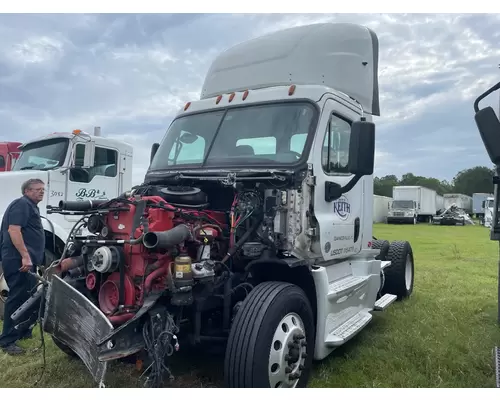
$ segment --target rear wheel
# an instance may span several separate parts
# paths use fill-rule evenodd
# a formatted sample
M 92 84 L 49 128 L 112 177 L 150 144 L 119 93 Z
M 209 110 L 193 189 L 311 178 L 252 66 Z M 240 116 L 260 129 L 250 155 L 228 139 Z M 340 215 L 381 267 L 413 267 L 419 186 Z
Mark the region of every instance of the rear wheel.
M 406 241 L 395 241 L 390 244 L 387 260 L 391 261 L 391 265 L 384 269 L 385 280 L 384 284 L 383 293 L 397 294 L 398 300 L 409 297 L 413 292 L 414 280 L 414 261 L 412 249 L 410 243 Z
M 312 309 L 306 294 L 298 286 L 282 282 L 264 282 L 255 287 L 244 301 L 237 313 L 231 328 L 226 350 L 224 369 L 226 387 L 253 388 L 283 388 L 306 387 L 309 377 L 314 349 L 315 327 Z
M 372 249 L 375 249 L 380 250 L 380 254 L 375 257 L 378 261 L 379 260 L 385 261 L 387 256 L 390 244 L 391 243 L 387 240 L 373 240 L 372 243 Z

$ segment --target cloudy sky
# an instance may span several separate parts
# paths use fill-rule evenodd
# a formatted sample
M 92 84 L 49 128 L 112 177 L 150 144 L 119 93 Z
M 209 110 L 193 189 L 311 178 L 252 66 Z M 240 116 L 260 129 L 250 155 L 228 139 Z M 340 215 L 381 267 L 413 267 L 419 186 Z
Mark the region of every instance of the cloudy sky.
M 472 106 L 474 98 L 500 79 L 499 14 L 446 15 L 442 14 L 254 14 L 75 14 L 55 15 L 3 14 L 0 18 L 0 140 L 25 140 L 55 131 L 68 131 L 78 128 L 91 132 L 94 125 L 101 126 L 103 136 L 120 137 L 134 146 L 134 184 L 141 181 L 147 168 L 151 143 L 161 139 L 177 110 L 187 101 L 197 99 L 208 67 L 216 54 L 235 44 L 271 31 L 314 22 L 339 21 L 365 24 L 377 32 L 380 45 L 380 71 L 381 115 L 378 119 L 376 175 L 412 173 L 450 180 L 459 170 L 477 165 L 490 165 L 474 123 Z M 489 102 L 498 109 L 498 94 Z

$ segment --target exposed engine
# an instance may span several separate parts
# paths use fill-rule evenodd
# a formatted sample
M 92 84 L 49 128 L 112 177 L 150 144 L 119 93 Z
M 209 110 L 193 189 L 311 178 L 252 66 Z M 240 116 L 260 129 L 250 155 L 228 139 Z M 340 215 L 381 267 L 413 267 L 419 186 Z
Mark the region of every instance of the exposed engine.
M 96 305 L 116 328 L 136 318 L 138 324 L 144 324 L 148 317 L 136 317 L 148 298 L 153 295 L 160 297 L 155 306 L 161 304 L 164 315 L 163 322 L 172 321 L 169 333 L 175 344 L 165 343 L 172 353 L 172 346 L 178 348 L 176 333 L 185 325 L 183 332 L 192 344 L 224 338 L 241 302 L 252 288 L 248 266 L 251 261 L 264 257 L 279 257 L 286 248 L 285 211 L 287 193 L 276 189 L 259 190 L 207 185 L 207 189 L 177 186 L 173 187 L 141 186 L 129 195 L 107 201 L 63 202 L 50 212 L 82 214 L 82 219 L 74 226 L 74 232 L 85 226 L 93 236 L 71 236 L 57 270 L 62 276 Z M 152 357 L 154 351 L 147 348 L 151 338 L 143 331 L 146 350 Z M 158 327 L 156 334 L 160 336 L 165 328 Z M 155 330 L 153 322 L 148 329 Z M 128 352 L 122 349 L 121 356 Z

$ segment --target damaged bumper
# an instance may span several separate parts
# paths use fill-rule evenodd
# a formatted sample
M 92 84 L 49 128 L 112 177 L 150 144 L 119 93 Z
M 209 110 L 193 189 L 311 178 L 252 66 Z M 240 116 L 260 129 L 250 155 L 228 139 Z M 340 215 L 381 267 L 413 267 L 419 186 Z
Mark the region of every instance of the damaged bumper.
M 147 297 L 143 305 L 131 319 L 119 327 L 115 329 L 108 318 L 101 312 L 99 308 L 73 287 L 58 276 L 54 276 L 49 286 L 46 298 L 45 314 L 43 321 L 43 330 L 67 346 L 77 354 L 86 366 L 97 384 L 103 383 L 108 361 L 126 357 L 141 351 L 144 347 L 144 342 L 142 328 L 140 321 L 145 314 L 154 306 L 161 294 L 157 293 Z
M 109 336 L 113 330 L 113 326 L 103 313 L 90 301 L 86 297 L 60 278 L 54 275 L 49 286 L 46 298 L 45 311 L 43 321 L 43 330 L 67 346 L 77 354 L 86 366 L 96 382 L 101 383 L 104 379 L 108 362 L 99 360 L 99 343 L 103 337 Z

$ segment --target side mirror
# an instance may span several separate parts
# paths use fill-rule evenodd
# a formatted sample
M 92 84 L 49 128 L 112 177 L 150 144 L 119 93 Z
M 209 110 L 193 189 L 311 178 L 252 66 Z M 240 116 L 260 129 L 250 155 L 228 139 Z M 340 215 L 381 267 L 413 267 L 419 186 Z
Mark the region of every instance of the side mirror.
M 474 118 L 484 144 L 491 161 L 495 165 L 500 165 L 500 122 L 491 106 L 489 106 L 476 112 Z
M 91 141 L 84 143 L 80 142 L 76 143 L 74 147 L 73 147 L 70 164 L 70 168 L 85 168 L 85 169 L 93 167 L 94 165 L 95 143 Z M 77 157 L 80 161 L 77 165 Z
M 151 146 L 150 159 L 150 165 L 160 145 L 159 143 L 153 143 L 152 148 Z
M 348 171 L 353 174 L 359 176 L 372 175 L 374 170 L 375 137 L 375 124 L 364 120 L 354 121 L 351 127 L 351 135 L 349 147 L 349 156 Z

